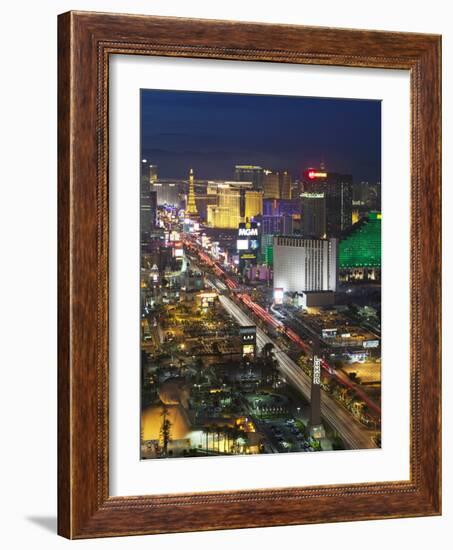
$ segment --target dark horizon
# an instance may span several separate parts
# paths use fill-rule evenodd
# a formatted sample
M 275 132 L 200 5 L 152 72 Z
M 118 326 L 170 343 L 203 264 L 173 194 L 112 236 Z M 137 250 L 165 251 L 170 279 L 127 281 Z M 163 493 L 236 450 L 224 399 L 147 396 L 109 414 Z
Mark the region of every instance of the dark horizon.
M 366 181 L 373 183 L 381 180 L 381 102 L 377 100 L 326 98 L 160 90 L 141 90 L 141 156 L 157 166 L 159 177 L 166 179 L 187 179 L 190 166 L 194 169 L 195 178 L 234 180 L 234 166 L 238 164 L 252 164 L 276 170 L 288 169 L 296 180 L 303 170 L 324 163 L 326 171 L 351 174 L 355 182 Z

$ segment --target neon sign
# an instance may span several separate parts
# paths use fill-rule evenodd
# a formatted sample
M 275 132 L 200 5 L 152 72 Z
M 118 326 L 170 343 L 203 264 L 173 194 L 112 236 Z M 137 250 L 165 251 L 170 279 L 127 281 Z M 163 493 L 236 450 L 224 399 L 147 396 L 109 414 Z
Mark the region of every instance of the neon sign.
M 244 228 L 240 227 L 238 231 L 238 235 L 241 236 L 258 236 L 258 229 L 254 227 L 250 228 Z
M 313 384 L 318 385 L 320 385 L 321 381 L 321 362 L 319 357 L 315 355 L 314 359 L 313 372 Z
M 305 192 L 300 195 L 302 198 L 317 199 L 324 198 L 324 193 L 315 193 Z
M 274 300 L 275 304 L 279 305 L 283 304 L 284 289 L 282 288 L 274 288 Z
M 308 178 L 312 180 L 318 178 L 325 178 L 327 177 L 327 173 L 325 172 L 318 172 L 312 169 L 311 168 L 308 172 Z

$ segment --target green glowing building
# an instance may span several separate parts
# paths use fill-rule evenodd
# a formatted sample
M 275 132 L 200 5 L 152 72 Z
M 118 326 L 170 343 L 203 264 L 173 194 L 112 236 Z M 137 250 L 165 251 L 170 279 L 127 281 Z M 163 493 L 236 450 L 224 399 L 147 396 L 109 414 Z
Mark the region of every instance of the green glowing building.
M 340 272 L 345 280 L 364 279 L 368 279 L 375 280 L 380 278 L 381 258 L 381 220 L 382 216 L 380 212 L 370 212 L 368 216 L 362 219 L 351 227 L 343 236 L 339 245 L 339 266 Z
M 272 266 L 273 264 L 273 246 L 267 246 L 265 252 L 265 261 L 268 266 Z

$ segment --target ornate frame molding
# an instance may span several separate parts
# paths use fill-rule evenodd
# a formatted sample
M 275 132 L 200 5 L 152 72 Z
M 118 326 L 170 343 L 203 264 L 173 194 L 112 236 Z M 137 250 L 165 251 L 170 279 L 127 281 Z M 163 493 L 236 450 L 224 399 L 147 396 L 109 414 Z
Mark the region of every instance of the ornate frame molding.
M 440 514 L 440 466 L 440 183 L 440 36 L 351 30 L 139 16 L 70 12 L 59 16 L 59 524 L 60 535 L 76 538 L 353 520 Z M 110 498 L 108 486 L 108 110 L 109 55 L 125 55 L 151 55 L 365 67 L 410 70 L 411 81 L 411 477 L 409 481 L 245 491 Z

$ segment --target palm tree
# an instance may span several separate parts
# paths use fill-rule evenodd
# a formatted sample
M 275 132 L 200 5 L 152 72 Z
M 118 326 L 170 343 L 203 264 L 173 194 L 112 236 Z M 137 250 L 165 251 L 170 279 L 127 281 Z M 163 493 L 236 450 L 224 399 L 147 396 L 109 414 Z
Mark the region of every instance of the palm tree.
M 210 428 L 209 426 L 205 426 L 205 428 L 203 430 L 206 436 L 206 453 L 208 453 L 209 445 L 209 438 Z
M 221 432 L 223 445 L 223 453 L 226 454 L 227 452 L 227 428 L 229 428 L 225 425 L 224 424 L 221 428 Z
M 232 450 L 233 454 L 236 454 L 237 450 L 236 441 L 239 436 L 239 435 L 243 432 L 236 427 L 238 426 L 234 426 L 231 430 L 231 433 L 233 441 Z
M 226 425 L 223 430 L 224 437 L 226 440 L 226 447 L 224 442 L 224 453 L 225 451 L 228 455 L 230 452 L 230 438 L 231 430 L 230 426 Z
M 168 409 L 165 403 L 162 406 L 161 418 L 162 416 L 162 422 L 160 430 L 160 435 L 162 442 L 162 446 L 163 454 L 167 456 L 168 449 L 168 445 L 171 440 L 171 428 L 172 424 L 168 417 Z
M 265 358 L 266 358 L 270 357 L 274 347 L 274 344 L 270 342 L 267 342 L 263 347 L 262 352 Z
M 214 448 L 214 437 L 216 434 L 217 438 L 217 454 L 219 451 L 219 443 L 220 427 L 215 424 L 212 430 L 213 434 L 213 445 L 212 445 Z
M 230 454 L 232 454 L 233 450 L 234 434 L 234 428 L 228 425 L 227 430 L 228 452 Z

